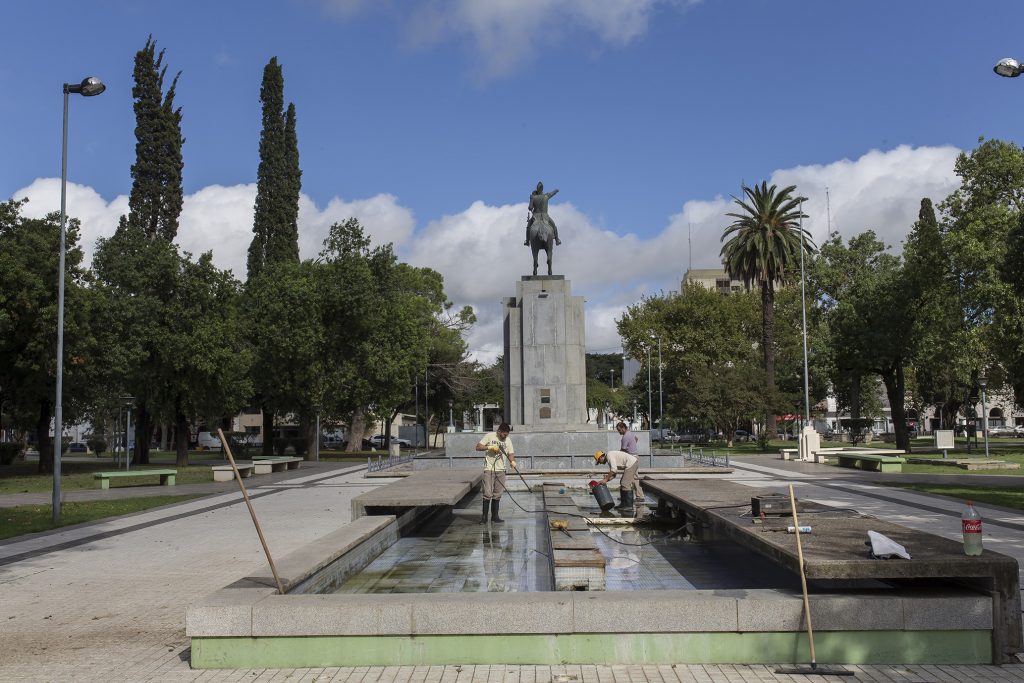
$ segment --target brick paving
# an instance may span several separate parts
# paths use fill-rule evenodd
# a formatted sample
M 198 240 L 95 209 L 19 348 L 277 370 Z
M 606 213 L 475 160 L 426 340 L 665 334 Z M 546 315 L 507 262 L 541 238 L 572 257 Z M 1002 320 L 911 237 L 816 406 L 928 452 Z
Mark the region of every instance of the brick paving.
M 429 683 L 727 683 L 841 681 L 928 683 L 999 683 L 1024 680 L 1024 664 L 1001 666 L 848 666 L 855 677 L 776 674 L 771 666 L 704 665 L 622 666 L 449 666 L 318 668 L 283 670 L 191 670 L 183 615 L 188 604 L 265 565 L 262 551 L 238 490 L 212 484 L 198 491 L 210 496 L 126 517 L 0 542 L 0 681 L 260 682 Z M 253 502 L 272 552 L 280 557 L 349 520 L 350 498 L 389 481 L 363 478 L 362 468 L 321 464 L 286 475 L 249 482 Z M 955 538 L 960 510 L 930 496 L 874 487 L 870 476 L 835 476 L 834 468 L 799 465 L 788 467 L 781 461 L 764 458 L 735 459 L 733 479 L 760 486 L 772 479 L 798 482 L 802 496 L 831 504 L 854 506 L 879 516 Z M 980 506 L 987 523 L 985 545 L 1022 559 L 1024 555 L 1024 517 L 1019 512 Z M 165 487 L 151 487 L 151 493 L 166 493 Z

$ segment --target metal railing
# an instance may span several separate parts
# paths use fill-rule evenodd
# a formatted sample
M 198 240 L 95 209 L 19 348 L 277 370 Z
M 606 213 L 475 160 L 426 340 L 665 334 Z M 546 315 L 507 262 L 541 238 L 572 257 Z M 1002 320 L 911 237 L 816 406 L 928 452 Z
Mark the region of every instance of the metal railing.
M 706 455 L 703 448 L 695 449 L 690 445 L 688 451 L 684 452 L 683 456 L 686 461 L 696 463 L 701 465 L 717 467 L 729 467 L 729 457 L 728 452 L 718 456 L 713 449 Z
M 383 470 L 410 462 L 416 457 L 417 453 L 413 453 L 401 454 L 397 456 L 391 455 L 386 457 L 382 456 L 372 457 L 367 457 L 367 472 L 373 472 Z

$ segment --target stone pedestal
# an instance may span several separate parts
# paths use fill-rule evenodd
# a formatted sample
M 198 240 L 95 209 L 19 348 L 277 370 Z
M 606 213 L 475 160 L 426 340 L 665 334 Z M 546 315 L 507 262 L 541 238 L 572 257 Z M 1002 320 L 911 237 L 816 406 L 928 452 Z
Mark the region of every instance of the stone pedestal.
M 596 426 L 587 424 L 584 321 L 583 298 L 571 295 L 571 284 L 562 276 L 524 276 L 517 284 L 515 298 L 506 298 L 504 321 L 505 420 L 517 431 L 538 431 L 553 432 L 594 430 Z
M 820 436 L 813 426 L 805 426 L 802 430 L 799 445 L 800 459 L 804 461 L 815 462 L 814 453 L 820 449 Z

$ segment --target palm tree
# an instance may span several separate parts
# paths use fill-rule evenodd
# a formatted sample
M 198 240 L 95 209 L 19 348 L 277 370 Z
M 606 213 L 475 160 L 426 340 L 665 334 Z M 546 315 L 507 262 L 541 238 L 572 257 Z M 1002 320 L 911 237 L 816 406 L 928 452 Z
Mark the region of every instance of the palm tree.
M 806 253 L 811 254 L 816 248 L 807 231 L 801 228 L 799 222 L 802 217 L 801 204 L 806 198 L 793 195 L 796 185 L 779 190 L 763 181 L 760 186 L 742 187 L 746 200 L 732 197 L 742 212 L 726 214 L 736 220 L 723 231 L 721 255 L 730 278 L 742 280 L 749 289 L 755 283 L 761 286 L 763 327 L 762 340 L 766 385 L 773 396 L 775 388 L 774 367 L 774 304 L 775 286 L 792 280 L 799 271 L 801 239 Z M 774 438 L 776 431 L 775 407 L 770 405 L 766 419 L 767 438 Z

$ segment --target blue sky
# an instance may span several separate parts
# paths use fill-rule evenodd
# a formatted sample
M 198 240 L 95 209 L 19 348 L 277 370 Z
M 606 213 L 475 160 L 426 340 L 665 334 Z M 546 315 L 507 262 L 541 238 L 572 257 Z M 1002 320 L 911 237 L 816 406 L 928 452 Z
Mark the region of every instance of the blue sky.
M 992 74 L 997 58 L 1024 55 L 1020 25 L 997 3 L 704 0 L 311 0 L 150 3 L 122 0 L 5 2 L 5 39 L 0 45 L 0 150 L 0 195 L 30 197 L 30 214 L 59 208 L 61 84 L 93 74 L 109 85 L 102 97 L 71 99 L 68 214 L 82 218 L 87 252 L 97 237 L 111 233 L 126 205 L 134 147 L 131 81 L 133 55 L 152 33 L 172 74 L 181 70 L 177 100 L 183 111 L 186 205 L 179 242 L 193 252 L 213 249 L 216 262 L 244 278 L 244 254 L 250 236 L 260 117 L 258 94 L 263 65 L 275 54 L 284 67 L 286 99 L 296 104 L 304 194 L 300 222 L 303 256 L 314 256 L 330 222 L 358 215 L 376 240 L 393 242 L 404 259 L 442 271 L 452 300 L 476 306 L 480 319 L 469 346 L 483 360 L 501 351 L 499 300 L 532 265 L 522 239 L 526 200 L 537 179 L 562 192 L 551 202 L 565 245 L 555 254 L 555 269 L 572 280 L 575 293 L 587 297 L 588 348 L 615 351 L 614 318 L 646 293 L 675 290 L 686 267 L 715 267 L 729 199 L 746 182 L 796 183 L 807 197 L 808 226 L 820 241 L 830 225 L 847 235 L 872 227 L 896 246 L 914 219 L 921 196 L 940 200 L 956 185 L 952 167 L 957 152 L 974 147 L 979 136 L 1016 140 L 1024 85 Z

